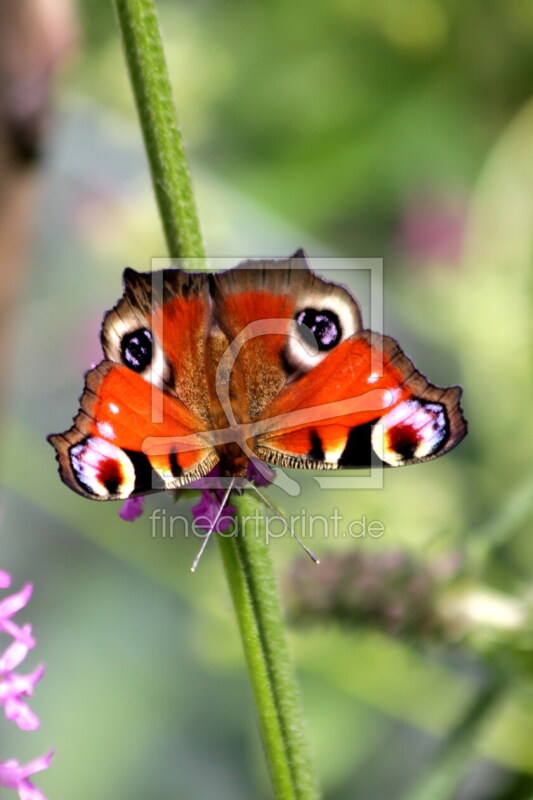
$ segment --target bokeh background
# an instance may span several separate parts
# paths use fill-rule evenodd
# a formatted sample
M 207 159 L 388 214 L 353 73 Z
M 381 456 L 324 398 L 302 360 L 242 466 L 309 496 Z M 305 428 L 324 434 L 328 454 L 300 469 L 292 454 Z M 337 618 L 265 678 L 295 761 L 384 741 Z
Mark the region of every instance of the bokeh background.
M 311 474 L 300 478 L 303 495 L 292 501 L 272 490 L 284 509 L 381 520 L 386 531 L 380 539 L 312 540 L 325 565 L 311 571 L 294 542 L 283 538 L 271 546 L 284 594 L 317 771 L 327 800 L 513 800 L 533 798 L 532 451 L 533 6 L 524 0 L 409 0 L 256 3 L 158 1 L 168 59 L 210 255 L 217 256 L 281 255 L 303 246 L 311 256 L 384 257 L 385 331 L 398 337 L 406 351 L 436 384 L 462 383 L 470 434 L 446 459 L 387 473 L 382 491 L 320 492 Z M 119 520 L 117 504 L 91 504 L 61 485 L 46 434 L 66 428 L 76 410 L 84 371 L 101 357 L 98 336 L 101 316 L 120 296 L 122 267 L 145 268 L 165 251 L 110 0 L 84 0 L 75 8 L 62 0 L 19 0 L 28 16 L 21 22 L 7 0 L 1 30 L 0 264 L 3 405 L 0 567 L 12 572 L 16 586 L 33 579 L 35 595 L 24 616 L 33 622 L 39 646 L 31 658 L 48 666 L 32 704 L 44 723 L 37 733 L 23 734 L 4 721 L 0 725 L 1 756 L 26 759 L 55 746 L 55 763 L 38 783 L 53 798 L 136 800 L 242 800 L 271 797 L 240 646 L 217 549 L 211 545 L 196 576 L 188 572 L 198 543 L 190 538 L 152 539 L 148 513 L 132 525 Z M 174 513 L 172 498 L 156 498 L 155 503 Z

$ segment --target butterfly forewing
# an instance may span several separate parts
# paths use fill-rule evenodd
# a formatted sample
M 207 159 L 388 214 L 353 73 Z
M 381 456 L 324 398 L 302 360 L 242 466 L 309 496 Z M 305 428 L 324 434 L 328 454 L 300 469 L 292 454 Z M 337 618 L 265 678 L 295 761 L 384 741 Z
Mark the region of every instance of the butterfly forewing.
M 461 394 L 459 387 L 444 389 L 433 386 L 418 372 L 393 339 L 363 330 L 340 345 L 319 366 L 288 386 L 265 410 L 265 417 L 280 421 L 256 438 L 257 454 L 264 460 L 281 466 L 322 469 L 367 467 L 377 459 L 388 466 L 398 466 L 427 460 L 443 454 L 459 443 L 466 433 L 466 426 L 459 403 Z M 312 412 L 313 419 L 309 423 L 306 418 Z
M 48 438 L 56 449 L 62 478 L 74 490 L 92 499 L 123 499 L 132 495 L 184 485 L 208 473 L 218 463 L 218 456 L 206 437 L 198 436 L 210 428 L 206 359 L 211 312 L 207 277 L 174 270 L 143 274 L 126 269 L 124 296 L 105 317 L 102 332 L 102 343 L 107 360 L 88 373 L 80 411 L 69 431 Z M 184 336 L 185 331 L 194 331 L 194 335 Z

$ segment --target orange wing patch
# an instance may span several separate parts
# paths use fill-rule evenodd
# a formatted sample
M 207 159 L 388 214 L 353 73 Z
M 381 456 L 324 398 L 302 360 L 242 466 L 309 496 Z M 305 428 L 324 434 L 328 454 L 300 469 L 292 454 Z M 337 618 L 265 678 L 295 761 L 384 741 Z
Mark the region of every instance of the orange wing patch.
M 427 460 L 443 454 L 456 445 L 466 434 L 466 427 L 459 404 L 460 390 L 457 386 L 444 390 L 429 384 L 402 352 L 394 340 L 365 331 L 341 344 L 319 365 L 286 388 L 265 410 L 264 431 L 256 437 L 255 446 L 257 454 L 266 461 L 283 466 L 318 469 L 331 469 L 369 466 L 374 455 L 390 467 Z
M 57 452 L 62 479 L 80 494 L 95 499 L 123 499 L 129 496 L 165 488 L 176 488 L 208 473 L 218 461 L 216 453 L 205 440 L 187 441 L 187 437 L 196 436 L 205 429 L 204 423 L 178 399 L 162 391 L 128 368 L 111 362 L 102 362 L 99 366 L 87 374 L 85 391 L 81 401 L 81 409 L 69 431 L 49 437 Z M 144 442 L 148 439 L 164 442 L 155 455 L 145 451 Z

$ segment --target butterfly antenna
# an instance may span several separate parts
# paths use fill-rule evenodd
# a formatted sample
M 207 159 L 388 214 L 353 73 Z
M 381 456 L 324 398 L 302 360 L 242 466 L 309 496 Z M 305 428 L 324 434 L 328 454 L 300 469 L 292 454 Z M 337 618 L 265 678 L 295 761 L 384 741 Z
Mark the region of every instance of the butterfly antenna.
M 232 479 L 226 491 L 223 499 L 215 517 L 215 518 L 210 527 L 195 558 L 191 567 L 191 572 L 195 572 L 210 538 L 220 518 L 229 498 L 230 494 L 234 487 L 235 479 Z
M 261 492 L 257 486 L 250 481 L 250 486 L 258 495 L 266 506 L 272 510 L 277 518 L 281 520 L 286 524 L 286 521 L 281 512 L 266 495 Z M 293 532 L 293 536 L 312 561 L 316 564 L 320 563 L 318 558 L 315 555 L 305 544 L 297 534 Z

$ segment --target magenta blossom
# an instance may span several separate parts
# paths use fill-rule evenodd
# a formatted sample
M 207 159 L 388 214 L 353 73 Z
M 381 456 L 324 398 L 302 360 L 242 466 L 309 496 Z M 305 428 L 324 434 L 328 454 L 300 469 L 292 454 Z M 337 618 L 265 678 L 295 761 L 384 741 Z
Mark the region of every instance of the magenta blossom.
M 216 479 L 221 478 L 220 468 L 218 464 L 208 475 L 191 483 L 190 488 L 201 490 L 201 499 L 191 510 L 196 524 L 201 530 L 208 532 L 212 529 L 223 502 L 226 490 L 221 481 Z M 226 504 L 221 513 L 214 530 L 219 533 L 224 532 L 231 526 L 236 510 L 233 506 Z
M 192 507 L 192 512 L 197 526 L 207 532 L 214 530 L 220 533 L 226 531 L 232 524 L 236 509 L 227 503 L 221 512 L 215 528 L 213 528 L 215 521 L 223 503 L 226 490 L 221 480 L 218 486 L 215 479 L 221 477 L 218 464 L 208 475 L 192 483 L 191 488 L 202 489 L 202 495 L 198 504 Z M 247 478 L 259 486 L 265 486 L 272 482 L 274 475 L 273 470 L 265 464 L 257 460 L 256 463 L 249 461 L 247 471 Z
M 191 508 L 195 522 L 199 528 L 207 532 L 214 530 L 220 533 L 224 532 L 232 525 L 234 516 L 236 512 L 236 508 L 227 503 L 223 508 L 215 527 L 213 527 L 220 510 L 224 497 L 224 490 L 212 489 L 203 489 L 200 502 Z
M 27 625 L 20 627 L 13 621 L 12 617 L 27 604 L 31 596 L 33 588 L 31 584 L 27 584 L 22 590 L 3 599 L 0 603 L 0 630 L 9 635 L 13 640 L 0 657 L 0 704 L 4 709 L 7 719 L 16 723 L 21 730 L 34 730 L 39 727 L 39 720 L 23 699 L 32 695 L 35 685 L 41 678 L 45 668 L 40 666 L 28 675 L 21 675 L 12 671 L 24 660 L 30 649 L 35 646 L 31 626 Z
M 27 584 L 19 592 L 9 595 L 0 601 L 0 633 L 7 634 L 12 640 L 0 655 L 0 704 L 3 708 L 7 719 L 16 723 L 21 730 L 34 730 L 40 726 L 40 721 L 26 703 L 25 698 L 32 696 L 35 686 L 45 673 L 42 664 L 30 673 L 25 675 L 14 672 L 35 645 L 30 624 L 20 626 L 12 619 L 29 602 L 33 589 L 32 584 Z M 0 786 L 16 790 L 21 800 L 45 800 L 44 795 L 27 780 L 29 776 L 48 767 L 52 757 L 52 752 L 23 766 L 14 760 L 0 763 Z M 8 573 L 0 571 L 0 588 L 9 588 L 11 579 Z
M 270 485 L 273 481 L 275 476 L 275 471 L 264 462 L 258 459 L 249 460 L 247 471 L 247 478 L 257 486 L 261 487 Z
M 135 520 L 142 515 L 144 506 L 145 496 L 136 496 L 128 499 L 124 502 L 119 513 L 119 515 L 123 520 L 131 522 Z
M 53 751 L 51 751 L 43 757 L 33 760 L 23 767 L 16 760 L 12 760 L 5 762 L 0 762 L 0 786 L 17 791 L 19 795 L 20 800 L 46 800 L 44 794 L 32 784 L 29 778 L 32 775 L 48 768 L 53 757 Z
M 211 530 L 218 514 L 225 495 L 225 490 L 221 481 L 215 480 L 221 477 L 219 464 L 209 474 L 191 483 L 187 488 L 194 490 L 201 490 L 202 494 L 199 502 L 192 509 L 193 516 L 198 527 L 207 532 Z M 258 487 L 270 485 L 274 478 L 274 470 L 265 463 L 257 459 L 249 460 L 247 471 L 247 479 Z M 131 522 L 137 519 L 143 512 L 144 496 L 136 496 L 125 501 L 120 510 L 119 515 L 123 520 Z M 231 525 L 236 509 L 232 506 L 226 504 L 216 525 L 216 532 L 225 532 Z
M 420 262 L 442 262 L 454 265 L 459 259 L 464 239 L 466 216 L 463 199 L 454 195 L 438 194 L 432 191 L 425 191 L 411 198 L 407 203 L 400 222 L 399 239 L 400 246 L 410 258 Z

